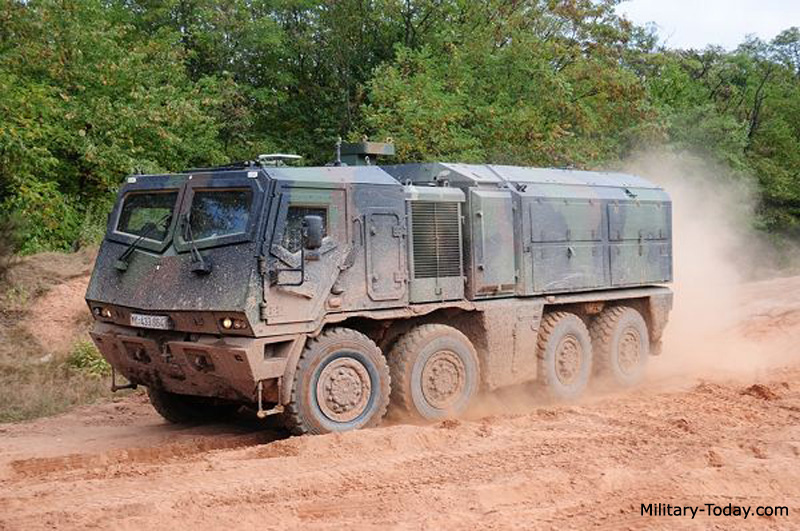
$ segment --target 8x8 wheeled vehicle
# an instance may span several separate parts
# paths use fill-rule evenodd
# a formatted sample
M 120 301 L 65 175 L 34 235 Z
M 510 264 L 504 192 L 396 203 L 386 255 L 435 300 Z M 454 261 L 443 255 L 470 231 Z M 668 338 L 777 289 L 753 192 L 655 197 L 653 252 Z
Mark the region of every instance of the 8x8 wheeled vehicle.
M 280 412 L 294 433 L 323 433 L 376 425 L 390 404 L 424 419 L 438 419 L 463 413 L 479 391 L 532 382 L 557 399 L 576 399 L 595 375 L 627 387 L 640 381 L 649 357 L 657 353 L 673 298 L 665 284 L 672 280 L 671 201 L 664 190 L 639 177 L 623 174 L 504 166 L 437 163 L 373 166 L 369 159 L 392 153 L 390 144 L 362 143 L 342 146 L 343 162 L 323 167 L 290 167 L 276 164 L 275 158 L 171 175 L 138 175 L 127 178 L 112 210 L 86 297 L 96 321 L 91 336 L 107 361 L 133 385 L 146 385 L 154 407 L 169 421 L 182 422 L 225 416 L 242 405 L 256 408 L 262 416 Z

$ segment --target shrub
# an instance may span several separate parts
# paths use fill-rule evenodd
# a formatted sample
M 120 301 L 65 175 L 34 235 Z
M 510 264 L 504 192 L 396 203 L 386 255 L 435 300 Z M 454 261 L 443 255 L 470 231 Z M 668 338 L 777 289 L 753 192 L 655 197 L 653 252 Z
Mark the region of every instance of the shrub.
M 17 218 L 13 216 L 7 216 L 0 219 L 0 279 L 4 278 L 8 270 L 15 255 L 19 250 L 21 244 L 20 231 L 20 224 Z
M 69 251 L 77 237 L 81 219 L 79 211 L 74 202 L 58 190 L 58 184 L 54 182 L 42 182 L 30 180 L 19 185 L 0 207 L 0 212 L 14 213 L 25 221 L 17 227 L 20 237 L 19 253 L 26 254 L 49 250 Z
M 67 360 L 67 365 L 74 369 L 86 372 L 97 377 L 105 376 L 111 374 L 111 367 L 92 343 L 87 340 L 79 340 L 73 346 Z

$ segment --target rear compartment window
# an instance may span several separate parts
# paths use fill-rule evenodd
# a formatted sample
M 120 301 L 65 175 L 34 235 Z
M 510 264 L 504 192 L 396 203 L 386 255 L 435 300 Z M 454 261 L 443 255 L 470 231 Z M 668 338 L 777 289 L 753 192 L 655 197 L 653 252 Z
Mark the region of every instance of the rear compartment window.
M 117 226 L 117 231 L 137 236 L 145 235 L 147 239 L 163 241 L 166 236 L 169 225 L 169 218 L 173 211 L 178 195 L 177 191 L 163 192 L 131 193 L 126 196 L 124 201 Z
M 248 190 L 196 190 L 194 194 L 191 210 L 191 221 L 192 237 L 196 240 L 215 238 L 243 233 L 247 230 L 252 200 L 252 192 Z

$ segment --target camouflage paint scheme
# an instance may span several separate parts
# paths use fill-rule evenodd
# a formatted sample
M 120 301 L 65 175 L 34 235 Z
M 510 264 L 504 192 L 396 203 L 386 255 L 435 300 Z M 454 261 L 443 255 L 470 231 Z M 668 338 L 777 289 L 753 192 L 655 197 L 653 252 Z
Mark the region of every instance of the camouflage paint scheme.
M 647 318 L 653 348 L 656 352 L 673 299 L 670 290 L 660 285 L 672 281 L 671 201 L 665 191 L 638 177 L 623 174 L 499 166 L 434 163 L 379 166 L 276 167 L 255 165 L 246 168 L 129 177 L 109 218 L 107 237 L 101 246 L 86 298 L 97 320 L 91 337 L 114 368 L 133 383 L 163 387 L 170 392 L 254 402 L 257 382 L 263 382 L 265 401 L 278 405 L 289 402 L 288 385 L 306 340 L 335 322 L 360 329 L 385 349 L 403 331 L 427 318 L 461 325 L 480 353 L 482 384 L 490 389 L 536 378 L 535 348 L 539 322 L 545 307 L 587 305 L 627 299 Z M 190 247 L 178 229 L 180 215 L 189 209 L 194 191 L 209 188 L 251 190 L 253 201 L 246 232 L 234 236 L 195 242 L 212 267 L 207 275 L 191 271 Z M 132 254 L 127 271 L 118 271 L 113 264 L 135 239 L 116 230 L 123 200 L 129 193 L 144 190 L 177 190 L 177 206 L 163 244 L 145 239 Z M 326 210 L 326 234 L 321 249 L 303 252 L 285 247 L 288 213 L 292 207 Z M 131 313 L 169 316 L 170 330 L 151 330 L 131 326 Z M 226 318 L 244 320 L 242 329 L 226 331 L 220 324 Z M 97 314 L 102 309 L 110 309 L 110 318 Z

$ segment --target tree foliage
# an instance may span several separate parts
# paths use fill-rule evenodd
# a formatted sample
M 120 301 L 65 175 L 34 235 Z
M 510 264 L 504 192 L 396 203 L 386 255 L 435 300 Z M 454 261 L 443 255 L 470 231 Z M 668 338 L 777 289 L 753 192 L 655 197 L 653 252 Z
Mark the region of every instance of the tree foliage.
M 213 0 L 0 0 L 0 215 L 24 220 L 22 250 L 66 249 L 97 234 L 120 179 L 129 173 L 167 171 L 246 158 L 274 149 L 302 153 L 310 164 L 327 162 L 335 137 L 393 137 L 400 161 L 452 160 L 593 168 L 611 167 L 642 146 L 668 146 L 695 151 L 759 181 L 761 197 L 760 223 L 769 230 L 798 233 L 800 213 L 800 29 L 790 27 L 768 43 L 751 37 L 735 49 L 674 50 L 661 47 L 653 30 L 636 26 L 614 13 L 617 0 Z

